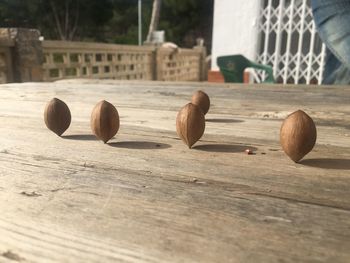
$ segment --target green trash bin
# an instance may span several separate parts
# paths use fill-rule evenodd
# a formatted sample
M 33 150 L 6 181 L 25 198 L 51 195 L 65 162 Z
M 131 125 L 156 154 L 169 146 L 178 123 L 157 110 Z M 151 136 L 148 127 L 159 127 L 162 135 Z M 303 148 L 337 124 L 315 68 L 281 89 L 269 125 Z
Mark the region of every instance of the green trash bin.
M 232 55 L 230 56 L 221 56 L 217 58 L 217 63 L 223 76 L 224 76 L 225 82 L 243 83 L 243 76 L 245 68 L 252 68 L 265 71 L 267 74 L 267 78 L 262 83 L 275 83 L 272 67 L 266 65 L 262 65 L 251 61 L 246 58 L 242 55 Z

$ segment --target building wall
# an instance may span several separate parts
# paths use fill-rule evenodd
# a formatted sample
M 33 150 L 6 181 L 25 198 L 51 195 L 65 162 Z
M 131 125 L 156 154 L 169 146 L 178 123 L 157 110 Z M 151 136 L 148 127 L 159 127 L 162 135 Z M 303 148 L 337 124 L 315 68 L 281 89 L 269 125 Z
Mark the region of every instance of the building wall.
M 213 41 L 212 52 L 212 65 L 211 63 L 212 70 L 218 70 L 216 63 L 216 58 L 223 55 L 242 54 L 251 60 L 255 60 L 257 52 L 259 11 L 261 3 L 261 1 L 253 0 L 215 0 L 214 7 Z

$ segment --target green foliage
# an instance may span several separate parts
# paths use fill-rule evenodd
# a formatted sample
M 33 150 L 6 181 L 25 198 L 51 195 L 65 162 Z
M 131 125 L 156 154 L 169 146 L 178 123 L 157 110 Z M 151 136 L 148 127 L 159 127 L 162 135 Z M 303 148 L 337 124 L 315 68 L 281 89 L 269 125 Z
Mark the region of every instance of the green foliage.
M 136 0 L 124 1 L 126 0 L 113 0 L 113 17 L 107 26 L 107 37 L 109 42 L 124 44 L 138 44 L 138 1 Z M 143 40 L 146 37 L 151 9 L 151 1 L 143 0 L 142 13 L 142 26 Z
M 213 0 L 184 0 L 180 1 L 174 0 L 163 0 L 159 29 L 165 30 L 167 40 L 184 47 L 190 47 L 194 46 L 196 42 L 196 38 L 204 38 L 207 46 L 210 46 L 211 40 L 213 9 Z
M 42 33 L 46 39 L 61 39 L 63 34 L 68 40 L 72 34 L 72 40 L 80 40 L 134 44 L 138 44 L 138 11 L 137 6 L 138 0 L 32 0 L 28 1 L 24 0 L 0 0 L 0 27 L 25 27 L 38 28 Z M 173 42 L 183 47 L 192 47 L 195 43 L 196 37 L 203 37 L 206 41 L 206 45 L 210 44 L 211 39 L 213 4 L 213 0 L 163 0 L 162 3 L 159 30 L 165 30 L 166 34 L 166 40 Z M 152 9 L 153 0 L 142 0 L 142 17 L 143 39 L 147 36 Z M 55 18 L 52 3 L 55 7 L 61 30 L 61 35 Z M 68 13 L 68 23 L 66 19 Z
M 74 30 L 74 39 L 92 38 L 98 40 L 103 40 L 103 28 L 113 16 L 113 0 L 32 0 L 28 1 L 22 0 L 1 0 L 0 5 L 0 9 L 1 27 L 25 27 L 38 28 L 46 38 L 59 39 L 62 37 L 59 31 L 59 26 L 63 35 L 68 35 Z M 57 14 L 58 22 L 54 19 Z
M 14 27 L 27 26 L 35 23 L 35 15 L 37 15 L 37 8 L 34 1 L 7 0 L 0 0 L 0 27 L 7 27 L 11 26 Z

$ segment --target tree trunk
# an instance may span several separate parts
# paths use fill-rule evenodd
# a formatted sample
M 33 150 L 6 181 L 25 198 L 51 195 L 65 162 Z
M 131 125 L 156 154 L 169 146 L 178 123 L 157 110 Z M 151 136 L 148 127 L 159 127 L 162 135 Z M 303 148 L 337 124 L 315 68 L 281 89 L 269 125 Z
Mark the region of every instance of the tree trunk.
M 69 0 L 65 0 L 65 3 L 60 5 L 55 5 L 55 1 L 49 0 L 51 7 L 56 27 L 60 40 L 69 40 L 69 41 L 73 40 L 78 26 L 79 18 L 80 0 L 75 0 L 75 6 L 73 1 Z M 73 15 L 75 10 L 75 16 Z
M 65 37 L 64 33 L 63 33 L 59 18 L 58 13 L 58 12 L 54 3 L 52 0 L 50 0 L 50 3 L 54 17 L 56 25 L 56 28 L 61 39 L 62 40 L 66 40 Z
M 65 3 L 65 21 L 64 26 L 65 24 L 64 29 L 65 39 L 68 39 L 69 33 L 68 34 L 69 30 L 69 0 L 66 0 Z
M 161 0 L 154 0 L 153 3 L 152 14 L 148 33 L 146 42 L 151 42 L 151 40 L 152 32 L 156 31 L 158 27 L 160 14 L 161 4 Z
M 80 4 L 79 0 L 77 2 L 77 6 L 76 10 L 75 19 L 74 25 L 69 35 L 69 40 L 72 41 L 75 35 L 76 30 L 77 30 L 79 18 L 80 12 Z

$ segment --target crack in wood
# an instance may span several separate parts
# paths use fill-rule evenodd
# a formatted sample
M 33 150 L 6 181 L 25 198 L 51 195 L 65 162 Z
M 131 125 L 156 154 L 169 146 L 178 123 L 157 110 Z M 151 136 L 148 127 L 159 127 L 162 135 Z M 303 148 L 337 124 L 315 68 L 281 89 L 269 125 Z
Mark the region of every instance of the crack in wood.
M 29 197 L 38 197 L 43 195 L 36 193 L 35 191 L 29 192 L 23 191 L 19 194 Z
M 9 250 L 7 251 L 2 253 L 1 255 L 6 258 L 14 261 L 21 261 L 25 259 L 21 257 L 17 254 Z
M 243 194 L 260 196 L 265 197 L 288 201 L 290 202 L 303 204 L 315 206 L 324 207 L 328 208 L 342 210 L 340 211 L 350 212 L 350 208 L 348 207 L 342 206 L 340 205 L 328 204 L 317 202 L 308 201 L 294 198 L 288 197 L 278 196 L 276 195 L 266 194 L 262 192 L 245 192 L 247 193 L 243 193 Z

